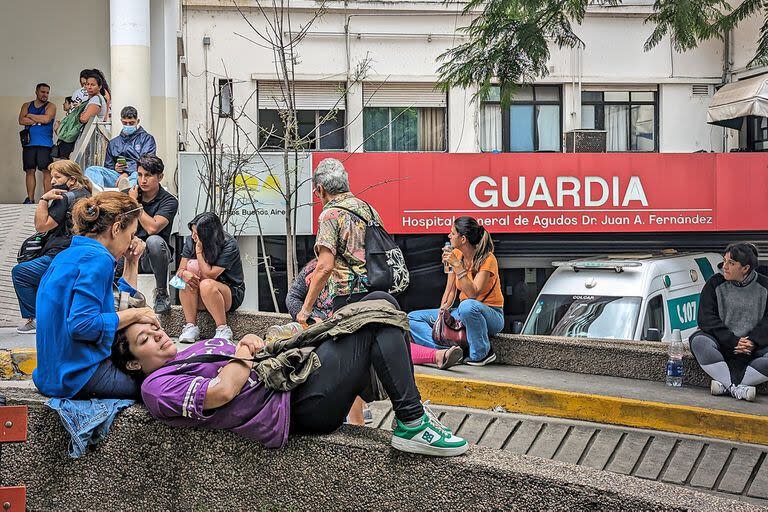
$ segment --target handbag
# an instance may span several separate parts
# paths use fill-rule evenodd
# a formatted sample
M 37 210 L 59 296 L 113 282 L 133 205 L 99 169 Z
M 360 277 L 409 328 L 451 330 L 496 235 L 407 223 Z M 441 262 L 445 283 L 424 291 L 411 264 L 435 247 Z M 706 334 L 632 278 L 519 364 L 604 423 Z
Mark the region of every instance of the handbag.
M 449 308 L 440 308 L 437 319 L 432 329 L 432 339 L 437 345 L 449 348 L 455 346 L 460 346 L 465 353 L 468 352 L 469 348 L 465 325 L 459 320 L 453 317 Z M 484 302 L 492 292 L 495 287 L 495 280 L 493 284 L 480 302 Z
M 31 140 L 31 136 L 30 132 L 29 127 L 26 127 L 19 132 L 20 140 L 22 147 L 24 147 L 30 144 Z
M 17 253 L 17 263 L 23 263 L 37 258 L 43 255 L 43 250 L 50 236 L 51 231 L 43 233 L 37 232 L 23 241 Z

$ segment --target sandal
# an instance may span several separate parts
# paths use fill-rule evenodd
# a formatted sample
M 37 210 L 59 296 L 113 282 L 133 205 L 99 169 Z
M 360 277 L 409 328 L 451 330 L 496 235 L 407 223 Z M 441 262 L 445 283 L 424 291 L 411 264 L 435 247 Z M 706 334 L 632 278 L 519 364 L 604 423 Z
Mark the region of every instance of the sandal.
M 442 363 L 438 365 L 438 368 L 444 370 L 449 369 L 449 368 L 462 362 L 463 358 L 463 351 L 461 347 L 457 346 L 454 346 L 446 350 L 444 354 Z

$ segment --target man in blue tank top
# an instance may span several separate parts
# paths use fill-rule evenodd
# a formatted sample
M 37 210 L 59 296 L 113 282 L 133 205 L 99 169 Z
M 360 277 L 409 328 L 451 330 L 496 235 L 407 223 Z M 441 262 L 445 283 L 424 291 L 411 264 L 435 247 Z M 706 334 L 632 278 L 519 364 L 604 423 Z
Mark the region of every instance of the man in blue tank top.
M 22 105 L 19 115 L 19 125 L 23 126 L 28 133 L 28 142 L 23 145 L 23 168 L 26 174 L 26 187 L 27 195 L 23 204 L 35 204 L 34 196 L 36 185 L 36 170 L 43 171 L 44 188 L 46 193 L 51 187 L 51 177 L 48 167 L 52 161 L 51 152 L 53 145 L 53 127 L 56 114 L 56 108 L 54 104 L 49 102 L 50 86 L 44 83 L 39 83 L 36 87 L 36 99 Z M 22 140 L 26 139 L 23 135 Z

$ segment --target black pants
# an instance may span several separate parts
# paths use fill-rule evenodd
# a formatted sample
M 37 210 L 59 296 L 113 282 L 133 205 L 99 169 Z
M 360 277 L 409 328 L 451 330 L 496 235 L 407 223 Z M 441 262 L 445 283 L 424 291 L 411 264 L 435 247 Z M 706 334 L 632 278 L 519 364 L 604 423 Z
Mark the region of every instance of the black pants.
M 404 422 L 415 420 L 423 416 L 423 409 L 414 379 L 408 344 L 401 329 L 380 324 L 370 324 L 357 332 L 325 342 L 315 350 L 322 364 L 306 381 L 292 392 L 291 430 L 295 432 L 318 433 L 332 432 L 342 425 L 356 397 L 366 389 L 371 381 L 370 368 L 372 364 L 391 401 L 396 417 Z M 381 292 L 374 292 L 364 298 L 371 299 L 386 298 L 397 305 L 395 299 Z
M 168 292 L 168 271 L 172 258 L 172 252 L 166 241 L 158 235 L 150 235 L 145 241 L 147 246 L 139 261 L 139 272 L 146 274 L 151 273 L 154 275 L 156 283 L 156 290 Z M 119 279 L 122 275 L 124 267 L 124 258 L 120 258 L 117 262 L 115 273 L 115 280 Z

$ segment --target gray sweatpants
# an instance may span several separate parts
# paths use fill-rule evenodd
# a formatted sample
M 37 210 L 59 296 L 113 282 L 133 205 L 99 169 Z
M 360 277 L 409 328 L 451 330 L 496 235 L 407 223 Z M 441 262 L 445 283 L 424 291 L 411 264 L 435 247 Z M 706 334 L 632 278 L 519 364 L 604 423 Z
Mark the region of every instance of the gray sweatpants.
M 744 385 L 755 386 L 764 382 L 768 381 L 768 347 L 759 347 L 753 352 L 752 357 L 733 357 L 729 353 L 727 359 L 721 347 L 713 337 L 700 331 L 690 337 L 690 345 L 691 351 L 700 366 L 712 379 L 720 382 L 726 386 L 743 384 Z

